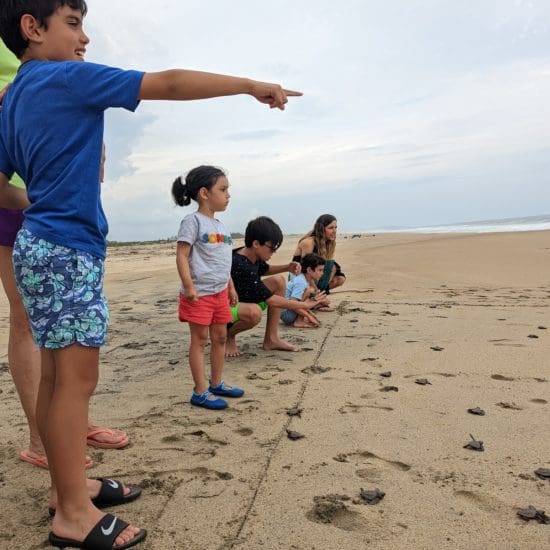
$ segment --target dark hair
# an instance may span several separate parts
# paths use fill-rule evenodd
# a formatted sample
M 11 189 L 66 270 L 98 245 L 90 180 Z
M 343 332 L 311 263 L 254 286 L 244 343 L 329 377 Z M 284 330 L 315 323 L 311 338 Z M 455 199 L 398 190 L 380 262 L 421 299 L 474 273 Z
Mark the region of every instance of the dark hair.
M 314 270 L 320 265 L 326 265 L 326 260 L 317 254 L 311 253 L 306 255 L 301 259 L 301 263 L 302 273 L 306 273 L 308 268 Z
M 250 248 L 255 240 L 257 240 L 261 246 L 269 241 L 274 249 L 279 248 L 283 241 L 283 235 L 279 226 L 270 218 L 265 216 L 261 216 L 249 222 L 245 231 L 245 246 Z
M 219 178 L 226 176 L 222 169 L 212 166 L 202 165 L 193 169 L 186 175 L 184 184 L 181 176 L 175 179 L 172 185 L 172 195 L 176 204 L 180 206 L 185 206 L 189 205 L 192 199 L 197 201 L 197 196 L 201 188 L 205 187 L 208 191 L 214 186 Z
M 85 0 L 2 0 L 2 5 L 0 15 L 0 36 L 8 48 L 19 58 L 23 55 L 28 46 L 28 40 L 22 36 L 20 26 L 22 16 L 26 14 L 32 15 L 40 25 L 47 29 L 49 17 L 59 8 L 66 5 L 73 9 L 81 11 L 83 17 L 86 15 L 88 8 Z
M 314 242 L 314 252 L 320 255 L 326 259 L 330 259 L 333 257 L 336 245 L 335 241 L 327 242 L 325 236 L 325 228 L 336 220 L 335 216 L 328 214 L 320 215 L 315 222 L 313 229 L 307 234 L 301 238 L 299 242 L 309 237 L 312 237 Z

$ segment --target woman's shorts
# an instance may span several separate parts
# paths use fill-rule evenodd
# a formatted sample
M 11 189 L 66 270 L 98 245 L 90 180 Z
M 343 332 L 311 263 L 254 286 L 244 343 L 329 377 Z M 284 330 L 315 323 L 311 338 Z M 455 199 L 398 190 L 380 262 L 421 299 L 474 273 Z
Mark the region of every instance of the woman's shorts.
M 222 291 L 212 295 L 198 297 L 198 301 L 192 302 L 186 299 L 183 293 L 180 293 L 179 306 L 178 312 L 179 320 L 183 322 L 190 322 L 205 326 L 209 326 L 213 324 L 228 324 L 232 319 L 229 303 L 228 289 L 226 288 Z
M 34 339 L 39 348 L 58 349 L 77 344 L 89 347 L 99 347 L 105 343 L 109 317 L 107 303 L 103 293 L 104 260 L 85 252 L 54 244 L 37 237 L 23 227 L 17 235 L 14 245 L 13 259 L 16 282 L 29 318 Z
M 0 208 L 0 246 L 3 246 L 12 248 L 17 234 L 22 225 L 24 218 L 23 212 L 20 210 L 15 210 Z

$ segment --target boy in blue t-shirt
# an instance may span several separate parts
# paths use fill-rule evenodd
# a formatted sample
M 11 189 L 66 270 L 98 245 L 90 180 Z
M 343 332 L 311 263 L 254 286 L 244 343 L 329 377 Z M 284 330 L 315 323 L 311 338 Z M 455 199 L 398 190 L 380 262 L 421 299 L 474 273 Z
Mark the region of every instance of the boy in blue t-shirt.
M 186 70 L 174 70 L 155 73 L 122 70 L 83 61 L 89 39 L 83 31 L 83 19 L 87 11 L 86 0 L 5 0 L 0 15 L 0 37 L 22 63 L 14 82 L 4 95 L 0 120 L 0 207 L 25 209 L 25 221 L 14 244 L 14 264 L 17 282 L 31 323 L 34 338 L 41 350 L 42 375 L 37 410 L 40 434 L 45 444 L 52 482 L 50 506 L 56 510 L 49 541 L 57 547 L 129 548 L 144 539 L 147 533 L 101 511 L 96 506 L 129 501 L 139 496 L 141 489 L 108 479 L 86 481 L 84 472 L 88 401 L 97 383 L 99 347 L 104 344 L 109 312 L 102 291 L 107 225 L 100 198 L 99 170 L 102 151 L 104 111 L 112 106 L 134 111 L 142 99 L 189 100 L 247 93 L 271 107 L 283 110 L 289 96 L 302 95 L 276 85 L 247 79 Z M 9 179 L 16 171 L 27 184 L 28 201 L 24 191 L 9 185 Z
M 328 300 L 325 296 L 325 292 L 318 292 L 317 283 L 323 275 L 326 261 L 321 256 L 311 253 L 303 257 L 301 261 L 301 273 L 290 280 L 287 284 L 285 298 L 289 300 L 304 301 L 308 299 L 318 301 L 318 305 L 312 309 L 329 306 Z M 288 309 L 284 309 L 281 314 L 281 319 L 286 325 L 290 325 L 297 328 L 315 328 L 319 327 L 319 323 L 312 323 L 306 318 L 299 315 L 297 311 Z

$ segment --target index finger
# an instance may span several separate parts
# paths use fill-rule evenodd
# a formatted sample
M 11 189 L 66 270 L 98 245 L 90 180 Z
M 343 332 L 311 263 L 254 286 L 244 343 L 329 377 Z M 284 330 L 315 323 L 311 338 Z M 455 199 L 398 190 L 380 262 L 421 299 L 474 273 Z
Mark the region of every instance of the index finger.
M 288 96 L 293 96 L 297 97 L 298 96 L 302 96 L 303 94 L 302 92 L 296 91 L 291 90 L 283 89 L 283 92 Z

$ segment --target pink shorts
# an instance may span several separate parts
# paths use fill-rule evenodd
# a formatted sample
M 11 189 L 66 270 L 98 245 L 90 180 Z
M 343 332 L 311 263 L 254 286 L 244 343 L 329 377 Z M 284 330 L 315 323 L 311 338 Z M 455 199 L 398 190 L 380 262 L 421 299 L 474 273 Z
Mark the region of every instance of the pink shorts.
M 183 293 L 180 293 L 179 308 L 178 310 L 179 320 L 183 322 L 190 322 L 205 326 L 209 326 L 213 324 L 226 324 L 231 322 L 233 317 L 230 310 L 228 292 L 226 287 L 224 290 L 216 294 L 199 297 L 197 301 L 191 302 L 185 298 Z

